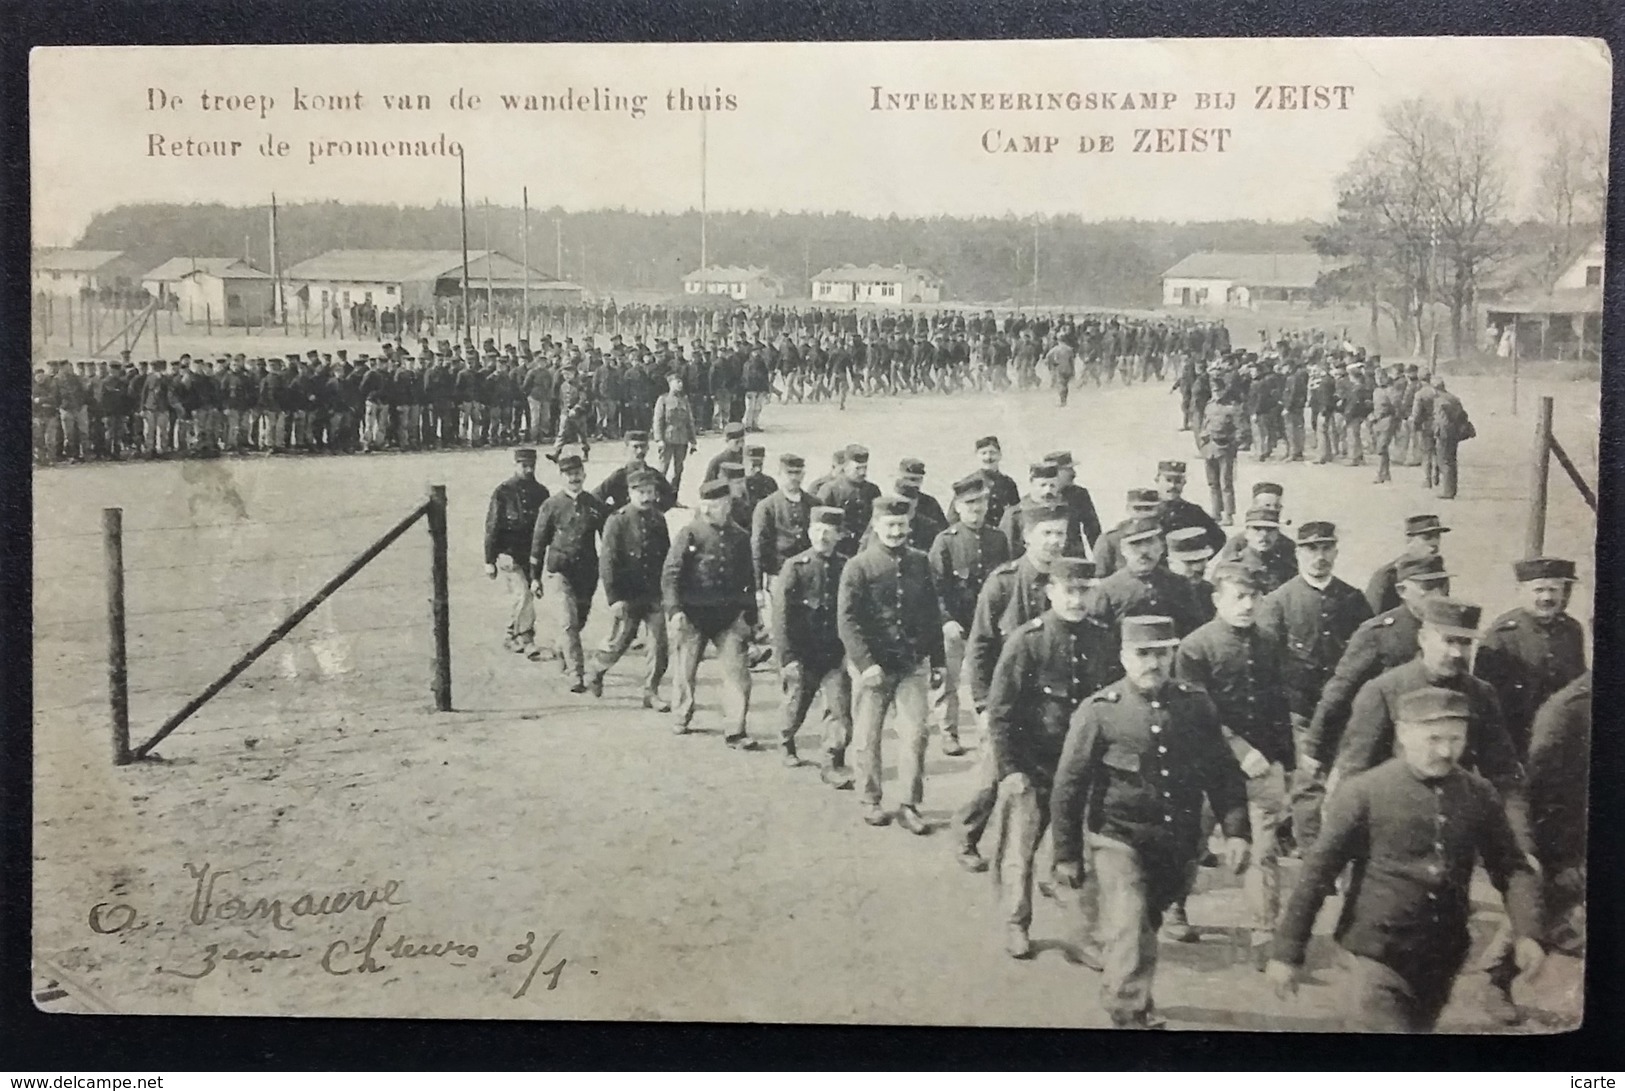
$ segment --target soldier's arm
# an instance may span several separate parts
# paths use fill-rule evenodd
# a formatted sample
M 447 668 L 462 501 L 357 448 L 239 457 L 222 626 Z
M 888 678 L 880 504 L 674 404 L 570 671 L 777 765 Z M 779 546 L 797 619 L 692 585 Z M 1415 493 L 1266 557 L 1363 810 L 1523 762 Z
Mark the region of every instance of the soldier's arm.
M 1388 574 L 1392 571 L 1385 565 L 1372 574 L 1364 593 L 1364 597 L 1373 614 L 1384 609 L 1383 600 L 1389 588 Z
M 502 519 L 502 496 L 500 488 L 492 493 L 488 507 L 484 537 L 484 563 L 491 566 L 496 563 L 499 552 L 498 538 Z
M 919 620 L 923 638 L 926 642 L 930 667 L 934 670 L 943 670 L 946 664 L 945 640 L 943 630 L 943 624 L 946 617 L 940 606 L 937 589 L 928 564 L 921 564 L 920 570 L 927 584 L 925 593 L 921 599 L 921 608 L 923 615 Z
M 774 580 L 773 595 L 775 608 L 771 611 L 770 624 L 770 634 L 775 659 L 782 670 L 798 660 L 789 645 L 789 614 L 800 609 L 798 598 L 799 584 L 798 565 L 786 563 Z
M 998 528 L 1005 538 L 1011 558 L 1019 558 L 1024 551 L 1024 544 L 1018 520 L 1019 514 L 1018 507 L 1013 506 L 1005 510 Z
M 591 495 L 601 503 L 607 506 L 612 504 L 612 489 L 618 477 L 624 477 L 623 472 L 619 469 L 604 478 L 597 487 L 591 490 Z
M 614 562 L 619 552 L 619 543 L 626 520 L 616 519 L 606 523 L 599 560 L 600 580 L 603 586 L 606 604 L 612 605 L 624 598 L 617 575 L 617 567 Z
M 1006 643 L 995 665 L 986 703 L 986 717 L 989 740 L 999 780 L 1018 770 L 1012 748 L 1013 721 L 1020 700 L 1023 681 L 1029 678 L 1034 665 L 1028 649 L 1031 642 L 1024 633 L 1015 633 Z
M 1083 812 L 1091 793 L 1091 781 L 1098 768 L 1099 751 L 1103 748 L 1097 701 L 1086 700 L 1074 714 L 1056 771 L 1050 802 L 1051 816 L 1052 854 L 1055 865 L 1068 864 L 1081 865 L 1083 857 Z
M 950 614 L 950 608 L 944 596 L 948 593 L 957 577 L 954 572 L 949 547 L 950 541 L 945 531 L 938 534 L 928 552 L 928 563 L 938 597 L 939 607 L 946 623 Z
M 861 563 L 849 562 L 843 569 L 837 595 L 837 631 L 851 664 L 861 673 L 876 663 L 864 633 L 859 615 L 866 591 L 866 582 Z
M 1496 794 L 1482 783 L 1475 781 L 1474 788 L 1480 810 L 1477 845 L 1480 859 L 1493 884 L 1504 896 L 1508 917 L 1517 937 L 1539 938 L 1542 934 L 1540 880 L 1529 862 L 1524 839 L 1520 838 Z
M 757 580 L 764 586 L 770 578 L 764 566 L 764 554 L 774 539 L 774 528 L 775 518 L 770 504 L 764 500 L 756 505 L 752 514 L 751 539 L 751 560 Z M 787 558 L 780 558 L 781 565 Z
M 1251 836 L 1247 795 L 1247 778 L 1226 739 L 1216 706 L 1206 694 L 1196 694 L 1199 717 L 1204 721 L 1200 729 L 1208 751 L 1199 764 L 1205 778 L 1204 792 L 1225 837 L 1247 839 Z
M 1487 694 L 1488 704 L 1483 713 L 1478 736 L 1473 743 L 1475 761 L 1478 772 L 1494 786 L 1504 800 L 1506 816 L 1519 844 L 1524 851 L 1532 854 L 1535 848 L 1530 823 L 1526 781 L 1523 768 L 1506 728 L 1505 719 L 1500 702 L 1492 690 Z
M 683 526 L 673 538 L 662 567 L 661 578 L 661 594 L 666 613 L 670 615 L 682 611 L 682 605 L 679 595 L 681 577 L 686 560 L 686 555 L 691 536 L 689 526 Z
M 1336 879 L 1348 863 L 1367 852 L 1369 807 L 1365 786 L 1357 782 L 1346 786 L 1328 800 L 1320 833 L 1311 847 L 1275 932 L 1272 957 L 1289 965 L 1302 965 L 1315 920 L 1325 899 L 1332 893 Z
M 1377 673 L 1379 651 L 1374 633 L 1362 627 L 1354 633 L 1327 683 L 1315 708 L 1305 740 L 1305 754 L 1324 767 L 1334 756 L 1341 741 L 1351 703 L 1361 686 Z
M 985 708 L 993 670 L 999 654 L 1001 640 L 995 615 L 998 582 L 991 576 L 983 585 L 978 595 L 970 633 L 967 637 L 966 659 L 968 666 L 974 707 L 979 711 Z
M 540 579 L 543 571 L 543 562 L 556 529 L 553 517 L 553 507 L 545 503 L 539 511 L 532 536 L 530 564 L 533 579 Z
M 756 582 L 755 571 L 751 563 L 748 535 L 741 531 L 733 537 L 733 567 L 736 573 L 735 591 L 738 598 L 744 605 L 743 615 L 747 623 L 754 629 L 759 620 L 759 609 L 756 597 Z
M 1362 772 L 1386 760 L 1391 754 L 1394 738 L 1394 730 L 1385 692 L 1374 680 L 1362 686 L 1355 698 L 1336 758 L 1335 767 L 1340 780 Z

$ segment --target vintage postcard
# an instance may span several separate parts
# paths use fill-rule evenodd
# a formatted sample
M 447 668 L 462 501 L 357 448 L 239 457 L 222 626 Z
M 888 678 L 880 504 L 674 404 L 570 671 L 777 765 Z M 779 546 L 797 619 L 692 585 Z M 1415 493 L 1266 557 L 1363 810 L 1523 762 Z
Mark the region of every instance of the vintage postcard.
M 31 54 L 35 1003 L 48 1012 L 914 1024 L 1149 1029 L 1552 1033 L 1584 1020 L 1585 849 L 1610 54 L 1592 39 L 1502 38 L 40 48 Z

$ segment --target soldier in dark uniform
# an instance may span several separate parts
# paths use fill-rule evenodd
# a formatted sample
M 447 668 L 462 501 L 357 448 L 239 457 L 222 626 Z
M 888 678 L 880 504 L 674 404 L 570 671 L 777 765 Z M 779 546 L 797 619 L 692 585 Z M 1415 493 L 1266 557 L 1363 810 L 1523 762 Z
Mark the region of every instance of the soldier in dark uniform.
M 1338 875 L 1352 863 L 1352 877 L 1334 937 L 1354 959 L 1345 999 L 1349 1029 L 1400 1034 L 1433 1030 L 1469 950 L 1470 884 L 1475 865 L 1481 862 L 1504 899 L 1514 934 L 1515 965 L 1532 974 L 1541 963 L 1539 881 L 1492 786 L 1459 764 L 1471 745 L 1475 709 L 1466 694 L 1454 689 L 1424 686 L 1404 693 L 1397 702 L 1395 731 L 1401 754 L 1349 779 L 1330 797 L 1322 834 L 1309 853 L 1278 930 L 1268 976 L 1284 1000 L 1295 992 L 1313 924 Z
M 1165 548 L 1160 525 L 1154 517 L 1142 517 L 1125 526 L 1120 540 L 1125 566 L 1102 580 L 1097 588 L 1090 607 L 1091 616 L 1110 633 L 1117 633 L 1126 617 L 1149 615 L 1173 618 L 1177 637 L 1182 638 L 1199 627 L 1203 613 L 1196 604 L 1189 582 L 1172 574 L 1162 563 Z
M 826 485 L 842 476 L 847 457 L 847 447 L 843 446 L 832 452 L 830 468 L 827 472 L 813 480 L 810 484 L 806 485 L 806 491 L 811 495 L 816 496 L 822 489 Z
M 1385 672 L 1417 657 L 1421 612 L 1426 599 L 1450 594 L 1450 578 L 1440 557 L 1417 557 L 1404 559 L 1397 572 L 1402 605 L 1358 626 L 1318 698 L 1300 756 L 1300 769 L 1328 768 L 1341 743 L 1352 703 L 1363 685 Z
M 995 667 L 987 704 L 988 747 L 992 756 L 996 794 L 994 817 L 1003 833 L 993 839 L 998 850 L 992 863 L 1006 925 L 1005 950 L 1016 959 L 1032 955 L 1028 932 L 1032 920 L 1033 860 L 1048 824 L 1051 788 L 1073 713 L 1084 699 L 1096 690 L 1104 674 L 1102 660 L 1109 644 L 1103 632 L 1086 617 L 1086 600 L 1093 584 L 1094 564 L 1081 558 L 1057 558 L 1047 587 L 1050 608 L 1009 635 Z
M 757 580 L 762 590 L 769 590 L 786 560 L 810 547 L 809 529 L 816 502 L 802 486 L 806 461 L 799 455 L 788 453 L 780 456 L 782 480 L 777 491 L 756 505 L 752 516 L 752 556 Z
M 1267 507 L 1255 506 L 1246 512 L 1243 536 L 1245 544 L 1239 551 L 1227 550 L 1221 552 L 1214 565 L 1240 563 L 1261 573 L 1264 579 L 1266 593 L 1280 586 L 1297 574 L 1297 560 L 1290 541 L 1281 532 L 1281 525 L 1279 513 Z
M 1403 553 L 1374 572 L 1366 587 L 1365 596 L 1373 614 L 1380 614 L 1401 605 L 1396 582 L 1398 566 L 1408 557 L 1432 557 L 1441 555 L 1442 534 L 1450 531 L 1450 527 L 1444 525 L 1439 516 L 1434 514 L 1408 516 L 1405 522 L 1406 547 Z
M 541 656 L 534 643 L 535 618 L 534 599 L 531 588 L 530 547 L 538 512 L 549 496 L 549 490 L 534 478 L 537 456 L 533 448 L 519 448 L 514 453 L 515 471 L 493 491 L 487 513 L 484 543 L 485 571 L 488 578 L 496 580 L 499 570 L 503 573 L 513 602 L 504 643 L 508 650 L 536 659 Z
M 958 520 L 939 533 L 927 554 L 944 622 L 945 670 L 943 684 L 932 693 L 933 721 L 941 729 L 943 753 L 956 757 L 966 752 L 959 738 L 960 692 L 963 670 L 978 597 L 991 572 L 1008 561 L 1008 542 L 1001 533 L 986 524 L 988 493 L 985 478 L 977 472 L 955 482 L 953 506 Z
M 1123 567 L 1123 560 L 1120 540 L 1126 528 L 1145 518 L 1157 518 L 1161 526 L 1162 501 L 1161 494 L 1157 489 L 1145 488 L 1128 489 L 1126 496 L 1127 515 L 1124 520 L 1101 534 L 1094 543 L 1093 556 L 1097 569 L 1103 579 Z
M 1031 491 L 1015 506 L 1007 509 L 999 526 L 1000 531 L 1006 536 L 1012 558 L 1019 558 L 1026 549 L 1026 536 L 1027 510 L 1036 507 L 1044 508 L 1061 501 L 1059 494 L 1059 466 L 1049 460 L 1032 464 L 1030 471 Z M 1063 503 L 1063 510 L 1067 512 L 1066 544 L 1063 552 L 1069 556 L 1086 556 L 1088 552 L 1079 515 Z
M 748 445 L 745 449 L 745 492 L 753 513 L 759 503 L 778 491 L 778 484 L 773 477 L 764 472 L 766 448 L 760 445 Z
M 1498 617 L 1490 626 L 1478 650 L 1473 673 L 1493 686 L 1501 702 L 1509 734 L 1520 759 L 1527 758 L 1536 711 L 1554 694 L 1586 670 L 1584 629 L 1567 611 L 1576 575 L 1575 562 L 1556 558 L 1534 558 L 1515 562 L 1513 569 L 1526 604 Z
M 743 424 L 735 422 L 724 426 L 724 447 L 708 462 L 702 484 L 715 480 L 721 476 L 721 467 L 726 463 L 738 463 L 743 466 L 744 454 L 744 440 L 745 432 Z
M 662 571 L 662 596 L 676 662 L 674 734 L 686 734 L 694 714 L 696 673 L 708 644 L 716 650 L 722 674 L 724 740 L 731 749 L 757 750 L 745 730 L 751 686 L 746 650 L 758 618 L 748 534 L 731 519 L 733 498 L 725 481 L 711 480 L 702 485 L 695 519 L 676 531 Z
M 597 498 L 582 489 L 585 473 L 580 457 L 565 453 L 558 461 L 565 488 L 545 501 L 538 512 L 530 549 L 530 566 L 533 593 L 542 597 L 545 589 L 557 599 L 560 636 L 559 652 L 564 671 L 573 677 L 571 693 L 586 693 L 584 656 L 580 636 L 590 610 L 599 575 L 596 539 L 606 513 Z
M 1183 461 L 1165 460 L 1159 462 L 1156 483 L 1161 505 L 1159 516 L 1165 535 L 1182 528 L 1197 527 L 1204 531 L 1203 541 L 1208 545 L 1211 554 L 1224 547 L 1226 536 L 1216 520 L 1197 504 L 1183 498 L 1183 492 L 1187 479 L 1187 464 Z M 1101 563 L 1098 549 L 1096 555 L 1097 568 Z
M 948 527 L 948 520 L 940 503 L 931 495 L 922 491 L 923 482 L 926 471 L 924 462 L 916 458 L 906 458 L 901 461 L 895 488 L 896 494 L 909 499 L 914 506 L 910 518 L 909 543 L 915 549 L 928 552 L 939 535 Z
M 661 592 L 661 571 L 670 548 L 670 535 L 659 503 L 666 483 L 658 472 L 643 465 L 627 475 L 628 504 L 610 514 L 604 523 L 600 575 L 613 626 L 598 652 L 596 665 L 589 678 L 589 690 L 594 697 L 602 697 L 604 676 L 632 645 L 640 627 L 647 631 L 649 646 L 642 693 L 642 708 L 669 713 L 670 705 L 659 697 L 658 689 L 668 667 L 668 636 Z
M 846 459 L 838 476 L 834 477 L 813 494 L 819 505 L 840 507 L 846 514 L 842 538 L 837 547 L 842 554 L 850 558 L 858 552 L 860 543 L 869 525 L 874 501 L 881 495 L 880 489 L 867 479 L 869 456 L 868 449 L 854 443 L 846 449 Z
M 1442 377 L 1435 377 L 1436 394 L 1432 410 L 1438 481 L 1438 497 L 1445 499 L 1455 499 L 1458 487 L 1458 444 L 1476 436 L 1476 430 L 1459 398 L 1447 390 Z
M 1438 390 L 1431 378 L 1426 380 L 1420 380 L 1412 397 L 1411 423 L 1417 447 L 1416 463 L 1423 468 L 1424 486 L 1431 489 L 1438 484 L 1439 476 L 1436 453 L 1434 410 Z
M 1102 525 L 1088 489 L 1076 483 L 1076 465 L 1071 451 L 1053 451 L 1045 456 L 1045 461 L 1054 463 L 1058 467 L 1057 480 L 1057 497 L 1071 511 L 1078 526 L 1082 541 L 1092 546 L 1102 533 Z
M 1020 489 L 1015 480 L 1001 471 L 1002 449 L 998 436 L 988 435 L 978 439 L 974 445 L 980 464 L 979 472 L 984 478 L 988 486 L 987 525 L 996 528 L 1001 525 L 1005 511 L 1019 503 L 1021 499 Z
M 846 751 L 852 740 L 851 679 L 843 664 L 844 652 L 837 625 L 838 591 L 846 559 L 835 551 L 845 514 L 836 507 L 817 507 L 809 510 L 809 547 L 787 558 L 774 579 L 773 643 L 784 697 L 781 743 L 786 765 L 800 766 L 795 737 L 804 722 L 815 695 L 822 692 L 827 713 L 821 779 L 836 789 L 851 790 L 854 778 L 846 763 Z
M 1221 733 L 1219 715 L 1205 692 L 1172 678 L 1174 652 L 1180 638 L 1173 618 L 1131 616 L 1122 620 L 1118 636 L 1120 678 L 1086 699 L 1074 714 L 1054 779 L 1051 812 L 1055 880 L 1061 887 L 1082 887 L 1086 864 L 1097 907 L 1096 928 L 1104 947 L 1102 999 L 1116 1027 L 1150 1029 L 1161 1025 L 1152 998 L 1158 934 L 1164 909 L 1187 888 L 1205 832 L 1202 810 L 1204 797 L 1224 830 L 1226 863 L 1239 873 L 1246 865 L 1249 835 L 1245 778 Z
M 663 475 L 648 464 L 649 440 L 648 432 L 632 430 L 625 435 L 628 451 L 628 461 L 613 471 L 593 490 L 593 494 L 609 514 L 626 507 L 630 501 L 630 478 L 644 469 L 654 474 L 653 481 L 657 489 L 655 510 L 662 514 L 676 506 L 676 491 Z
M 1286 650 L 1285 687 L 1294 740 L 1296 763 L 1292 786 L 1292 833 L 1301 853 L 1306 850 L 1318 832 L 1325 777 L 1319 765 L 1304 763 L 1315 706 L 1354 634 L 1373 614 L 1358 590 L 1332 574 L 1338 551 L 1336 527 L 1331 523 L 1314 521 L 1301 525 L 1296 539 L 1300 573 L 1265 597 L 1258 616 L 1258 626 L 1273 634 Z
M 1204 577 L 1213 554 L 1206 532 L 1201 527 L 1184 527 L 1165 533 L 1166 562 L 1170 572 L 1190 583 L 1192 602 L 1198 613 L 1199 623 L 1205 623 L 1213 618 L 1215 611 L 1213 600 L 1214 586 Z
M 894 495 L 874 502 L 874 540 L 845 566 L 839 583 L 838 628 L 853 678 L 855 730 L 858 748 L 865 822 L 876 827 L 890 822 L 893 816 L 881 807 L 881 731 L 887 712 L 896 707 L 895 728 L 901 749 L 898 779 L 905 795 L 895 813 L 898 824 L 918 836 L 930 832 L 917 810 L 923 796 L 924 760 L 931 686 L 941 685 L 944 660 L 941 614 L 926 555 L 907 546 L 910 500 Z
M 753 510 L 746 491 L 746 471 L 743 463 L 731 462 L 720 466 L 719 479 L 728 485 L 730 498 L 730 516 L 737 526 L 749 534 L 753 519 Z
M 1532 851 L 1522 767 L 1508 735 L 1500 704 L 1491 686 L 1470 674 L 1470 663 L 1481 614 L 1478 606 L 1443 597 L 1433 597 L 1424 602 L 1417 657 L 1389 670 L 1362 686 L 1356 697 L 1328 784 L 1328 799 L 1335 798 L 1338 782 L 1375 766 L 1393 756 L 1400 701 L 1408 693 L 1433 686 L 1463 693 L 1468 703 L 1467 747 L 1460 760 L 1492 783 L 1504 801 L 1513 830 L 1526 851 Z

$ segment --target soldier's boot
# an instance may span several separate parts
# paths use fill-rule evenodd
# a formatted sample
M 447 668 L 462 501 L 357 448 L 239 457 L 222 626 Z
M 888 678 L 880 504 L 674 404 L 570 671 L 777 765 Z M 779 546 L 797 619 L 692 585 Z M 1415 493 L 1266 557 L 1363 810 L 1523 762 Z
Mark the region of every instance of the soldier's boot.
M 602 698 L 604 685 L 604 670 L 594 670 L 589 675 L 587 681 L 587 688 L 593 697 L 598 698 Z
M 505 650 L 516 653 L 525 653 L 525 645 L 519 638 L 512 634 L 505 635 L 503 645 Z
M 870 826 L 879 827 L 889 825 L 892 820 L 892 815 L 883 809 L 878 802 L 865 804 L 863 816 L 864 822 Z
M 967 752 L 958 735 L 957 727 L 944 724 L 943 729 L 941 748 L 944 755 L 951 757 L 963 756 Z
M 896 820 L 900 827 L 917 836 L 923 836 L 931 833 L 931 827 L 912 805 L 904 804 L 897 809 Z
M 851 791 L 854 786 L 854 777 L 851 771 L 845 767 L 843 763 L 832 756 L 821 769 L 820 776 L 823 783 L 837 790 Z
M 796 768 L 800 767 L 802 763 L 797 753 L 796 746 L 792 743 L 785 743 L 782 748 L 782 763 L 787 768 Z
M 1199 937 L 1195 929 L 1190 925 L 1185 902 L 1182 900 L 1171 905 L 1165 914 L 1161 932 L 1164 937 L 1175 942 L 1188 943 L 1196 942 Z
M 642 697 L 642 707 L 662 713 L 668 713 L 672 710 L 670 703 L 661 698 L 655 690 L 646 690 Z
M 1028 934 L 1027 926 L 1019 924 L 1009 924 L 1006 931 L 1005 946 L 1005 951 L 1011 958 L 1021 960 L 1030 959 L 1034 953 L 1034 949 Z
M 971 873 L 982 873 L 987 871 L 989 866 L 987 860 L 981 856 L 976 845 L 968 842 L 961 842 L 956 852 L 956 863 L 964 870 Z

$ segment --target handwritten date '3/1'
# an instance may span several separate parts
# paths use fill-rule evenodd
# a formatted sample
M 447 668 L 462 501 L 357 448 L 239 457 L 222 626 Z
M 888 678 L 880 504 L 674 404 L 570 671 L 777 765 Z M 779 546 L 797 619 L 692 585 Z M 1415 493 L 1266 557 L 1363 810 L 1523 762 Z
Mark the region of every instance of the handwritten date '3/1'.
M 542 964 L 547 958 L 553 946 L 563 933 L 555 931 L 538 953 L 534 953 L 535 932 L 527 932 L 524 941 L 516 946 L 514 952 L 507 956 L 507 962 L 518 964 L 531 960 L 530 969 L 523 983 L 513 997 L 517 1000 L 525 996 Z M 551 991 L 557 988 L 567 959 L 561 956 L 554 964 L 545 971 L 549 978 L 547 989 Z

